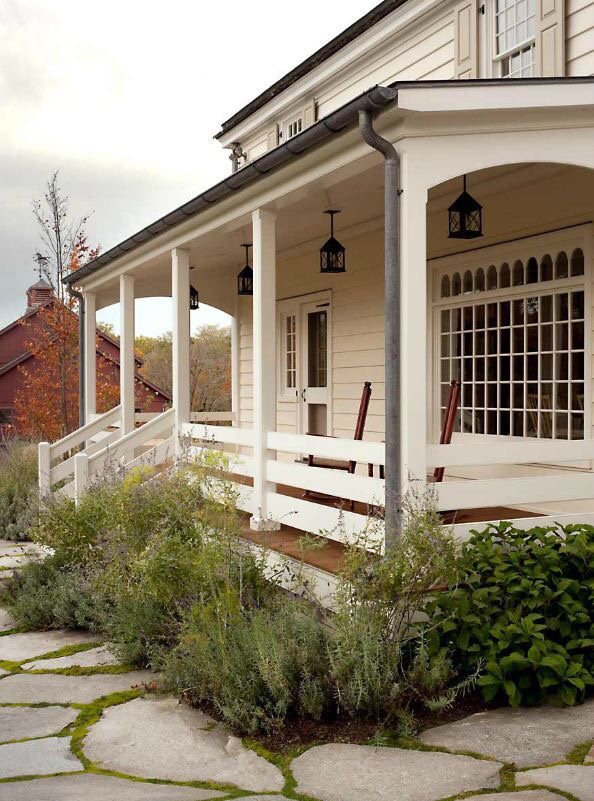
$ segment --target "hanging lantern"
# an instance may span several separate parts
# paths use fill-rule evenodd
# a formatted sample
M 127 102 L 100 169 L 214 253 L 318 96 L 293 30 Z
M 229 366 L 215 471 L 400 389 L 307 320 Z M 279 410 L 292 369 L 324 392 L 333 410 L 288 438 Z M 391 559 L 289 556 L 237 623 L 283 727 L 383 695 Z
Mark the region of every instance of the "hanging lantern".
M 346 271 L 345 249 L 339 241 L 334 236 L 334 216 L 341 212 L 338 210 L 327 210 L 323 213 L 330 215 L 330 237 L 320 250 L 320 273 L 341 273 Z
M 190 284 L 190 311 L 199 310 L 199 292 Z
M 249 263 L 249 251 L 252 246 L 251 244 L 243 244 L 240 246 L 246 249 L 246 264 L 245 266 L 238 275 L 238 295 L 243 296 L 253 296 L 253 271 Z
M 449 217 L 449 237 L 459 239 L 471 239 L 483 236 L 482 223 L 482 207 L 466 190 L 466 175 L 464 175 L 463 182 L 463 191 L 448 209 Z

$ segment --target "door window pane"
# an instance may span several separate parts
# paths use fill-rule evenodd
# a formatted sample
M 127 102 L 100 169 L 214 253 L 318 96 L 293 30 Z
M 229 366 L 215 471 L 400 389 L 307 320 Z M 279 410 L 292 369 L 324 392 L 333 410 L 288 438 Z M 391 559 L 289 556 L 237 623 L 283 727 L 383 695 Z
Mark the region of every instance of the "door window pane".
M 323 388 L 327 386 L 327 312 L 324 311 L 308 313 L 308 386 Z

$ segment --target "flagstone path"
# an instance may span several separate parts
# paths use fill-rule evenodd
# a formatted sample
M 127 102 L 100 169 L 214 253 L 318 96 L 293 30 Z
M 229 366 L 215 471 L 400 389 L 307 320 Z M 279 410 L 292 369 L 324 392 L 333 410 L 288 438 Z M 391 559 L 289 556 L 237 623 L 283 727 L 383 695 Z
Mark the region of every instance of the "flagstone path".
M 345 744 L 318 745 L 308 749 L 281 767 L 250 748 L 209 716 L 155 690 L 159 677 L 147 671 L 128 671 L 98 637 L 79 632 L 14 632 L 15 622 L 0 608 L 0 801 L 151 801 L 208 801 L 214 799 L 244 801 L 277 801 L 306 798 L 322 801 L 439 801 L 460 797 L 473 801 L 594 801 L 594 700 L 574 709 L 494 710 L 426 731 L 407 748 Z M 11 557 L 16 546 L 0 541 L 0 556 Z

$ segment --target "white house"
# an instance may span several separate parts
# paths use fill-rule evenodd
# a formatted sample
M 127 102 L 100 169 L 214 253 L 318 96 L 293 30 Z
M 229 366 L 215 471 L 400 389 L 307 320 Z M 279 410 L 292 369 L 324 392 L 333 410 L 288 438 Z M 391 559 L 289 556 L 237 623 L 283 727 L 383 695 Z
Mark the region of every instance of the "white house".
M 386 505 L 385 537 L 396 536 L 399 522 L 397 495 L 410 479 L 424 480 L 436 465 L 446 467 L 446 480 L 437 486 L 439 509 L 448 510 L 461 536 L 473 521 L 515 517 L 520 526 L 562 517 L 594 521 L 593 342 L 592 299 L 594 188 L 594 6 L 591 0 L 385 0 L 223 124 L 217 139 L 231 153 L 232 171 L 225 179 L 81 268 L 66 279 L 84 293 L 87 325 L 94 331 L 95 310 L 121 301 L 121 406 L 101 418 L 95 418 L 94 347 L 86 345 L 87 425 L 61 443 L 41 447 L 40 481 L 43 491 L 66 479 L 64 492 L 79 493 L 107 456 L 97 433 L 121 420 L 121 427 L 106 434 L 111 454 L 133 465 L 143 443 L 159 441 L 161 459 L 170 438 L 191 437 L 199 448 L 209 439 L 236 453 L 232 469 L 241 491 L 239 503 L 256 531 L 275 530 L 321 533 L 336 541 L 365 526 L 367 505 Z M 233 427 L 191 423 L 188 384 L 190 283 L 200 294 L 200 301 L 233 314 Z M 174 408 L 134 430 L 134 298 L 171 295 L 174 312 Z M 465 175 L 469 194 L 482 206 L 482 237 L 450 236 L 448 209 L 461 192 Z M 345 271 L 321 272 L 320 248 L 329 237 L 328 210 L 336 210 L 335 235 L 345 250 Z M 451 379 L 462 384 L 453 444 L 437 445 Z M 246 263 L 243 243 L 253 243 L 253 296 L 238 295 L 238 275 Z M 353 441 L 361 391 L 365 381 L 373 385 L 363 441 Z M 308 466 L 304 455 L 357 461 L 356 472 Z M 322 503 L 307 490 L 355 501 L 355 506 Z M 53 460 L 84 441 L 88 450 L 54 466 Z

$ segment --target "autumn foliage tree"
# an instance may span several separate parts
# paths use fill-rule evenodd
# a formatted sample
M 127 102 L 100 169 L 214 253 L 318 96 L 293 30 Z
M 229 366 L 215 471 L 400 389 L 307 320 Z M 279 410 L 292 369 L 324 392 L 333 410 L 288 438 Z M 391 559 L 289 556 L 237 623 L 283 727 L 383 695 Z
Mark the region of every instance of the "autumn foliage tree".
M 37 440 L 55 441 L 79 426 L 78 362 L 79 356 L 77 302 L 67 291 L 62 280 L 67 274 L 98 254 L 98 248 L 90 248 L 84 228 L 89 216 L 75 220 L 71 219 L 69 198 L 63 193 L 58 181 L 58 174 L 54 172 L 47 184 L 46 191 L 42 199 L 33 201 L 33 212 L 40 231 L 41 247 L 35 256 L 40 278 L 44 278 L 52 288 L 54 298 L 22 322 L 28 329 L 27 348 L 32 355 L 20 368 L 20 385 L 15 398 L 14 418 L 17 430 L 21 436 Z M 119 403 L 119 386 L 105 361 L 98 358 L 97 371 L 97 411 L 104 411 Z
M 213 325 L 203 326 L 191 339 L 189 371 L 190 375 L 191 407 L 194 412 L 227 411 L 231 410 L 231 340 L 230 329 Z M 144 357 L 142 374 L 156 384 L 171 392 L 172 372 L 172 334 L 168 333 L 158 337 L 137 337 L 136 348 Z

